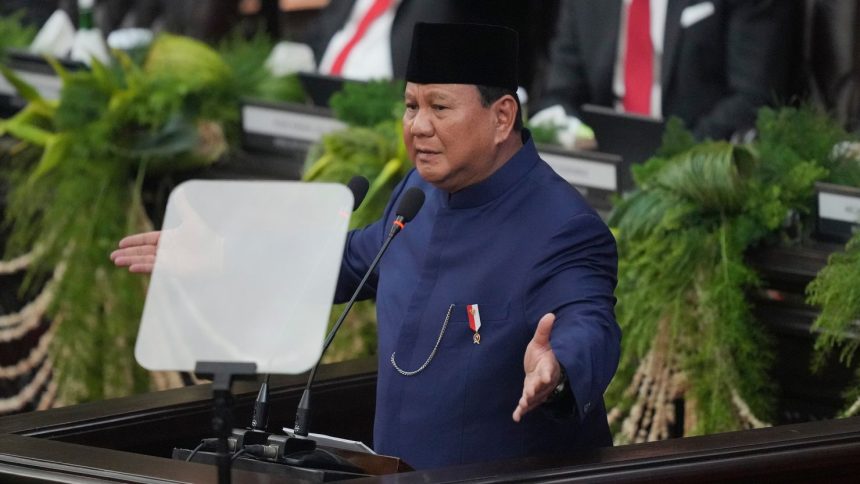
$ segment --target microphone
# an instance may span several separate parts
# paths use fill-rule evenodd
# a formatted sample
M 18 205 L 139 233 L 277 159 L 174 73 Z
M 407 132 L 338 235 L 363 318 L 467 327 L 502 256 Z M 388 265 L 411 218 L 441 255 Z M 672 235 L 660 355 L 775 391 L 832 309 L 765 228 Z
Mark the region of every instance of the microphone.
M 251 430 L 265 431 L 267 427 L 268 421 L 269 385 L 270 374 L 267 374 L 265 380 L 261 386 L 254 404 L 251 422 Z
M 395 217 L 387 237 L 347 304 L 344 310 L 327 336 L 319 359 L 312 369 L 298 406 L 293 430 L 295 435 L 304 437 L 308 436 L 308 429 L 310 418 L 310 390 L 318 368 L 326 351 L 331 344 L 336 334 L 355 302 L 361 290 L 372 273 L 395 236 L 404 229 L 406 224 L 412 221 L 423 205 L 425 198 L 424 192 L 416 187 L 411 187 L 404 193 L 396 210 Z
M 396 211 L 396 217 L 389 231 L 388 238 L 390 239 L 405 227 L 405 224 L 411 222 L 423 205 L 425 199 L 425 195 L 423 191 L 416 187 L 411 187 L 404 195 Z
M 364 176 L 356 175 L 351 178 L 347 185 L 354 197 L 354 203 L 353 212 L 357 210 L 363 201 L 367 194 L 370 186 L 369 181 Z

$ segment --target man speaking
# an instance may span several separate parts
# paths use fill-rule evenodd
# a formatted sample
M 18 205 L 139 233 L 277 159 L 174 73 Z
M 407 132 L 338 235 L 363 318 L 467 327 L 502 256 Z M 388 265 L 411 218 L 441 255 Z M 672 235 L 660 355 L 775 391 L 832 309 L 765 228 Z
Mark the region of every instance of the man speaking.
M 406 76 L 404 140 L 415 167 L 396 189 L 381 220 L 349 234 L 336 295 L 337 302 L 347 301 L 385 240 L 401 195 L 414 186 L 426 192 L 426 203 L 407 229 L 393 242 L 361 296 L 377 300 L 379 369 L 374 434 L 375 451 L 400 457 L 418 469 L 560 452 L 611 444 L 602 396 L 617 367 L 621 334 L 614 317 L 617 254 L 614 240 L 607 227 L 579 194 L 540 159 L 528 130 L 524 130 L 517 98 L 517 36 L 513 30 L 488 25 L 418 23 L 416 27 Z M 138 273 L 152 269 L 158 232 L 126 237 L 111 257 L 116 263 Z

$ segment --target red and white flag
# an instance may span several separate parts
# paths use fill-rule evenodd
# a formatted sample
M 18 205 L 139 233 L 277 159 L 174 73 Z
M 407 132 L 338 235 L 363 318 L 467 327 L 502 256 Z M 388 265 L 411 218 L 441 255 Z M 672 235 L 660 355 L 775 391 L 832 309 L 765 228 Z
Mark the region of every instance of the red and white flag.
M 480 337 L 479 332 L 481 325 L 481 320 L 479 311 L 479 307 L 476 303 L 472 305 L 466 305 L 470 329 L 475 333 L 473 339 L 474 343 L 479 344 L 480 342 Z

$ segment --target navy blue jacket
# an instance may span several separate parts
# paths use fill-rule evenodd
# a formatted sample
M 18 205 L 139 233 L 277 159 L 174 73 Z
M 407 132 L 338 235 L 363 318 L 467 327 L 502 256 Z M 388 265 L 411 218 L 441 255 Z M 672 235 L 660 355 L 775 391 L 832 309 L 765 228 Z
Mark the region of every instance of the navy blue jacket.
M 616 369 L 619 357 L 620 331 L 614 316 L 617 259 L 615 242 L 608 228 L 577 192 L 540 159 L 527 133 L 524 147 L 488 179 L 452 194 L 436 189 L 412 171 L 397 188 L 381 221 L 349 234 L 336 299 L 347 300 L 387 235 L 400 196 L 408 187 L 419 186 L 428 197 L 420 213 L 393 242 L 383 258 L 366 296 L 377 299 L 379 370 L 373 447 L 380 453 L 398 456 L 418 469 L 567 451 L 611 444 L 602 395 Z M 542 407 L 527 414 L 519 425 L 510 418 L 523 391 L 523 355 L 542 315 L 553 311 L 557 317 L 551 336 L 552 349 L 568 374 L 576 405 L 570 417 L 559 419 Z M 424 370 L 413 376 L 402 376 L 391 363 L 392 352 L 400 369 L 412 371 L 420 367 L 433 351 L 449 310 L 451 315 L 435 356 Z M 477 303 L 482 323 L 480 344 L 474 344 L 465 307 Z

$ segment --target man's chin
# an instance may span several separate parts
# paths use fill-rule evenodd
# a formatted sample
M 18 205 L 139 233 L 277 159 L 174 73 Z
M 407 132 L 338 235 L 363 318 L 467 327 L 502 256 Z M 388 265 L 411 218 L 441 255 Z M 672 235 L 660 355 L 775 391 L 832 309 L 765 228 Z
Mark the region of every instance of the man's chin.
M 421 178 L 426 182 L 440 189 L 445 189 L 447 177 L 432 168 L 433 167 L 419 165 L 416 168 Z

